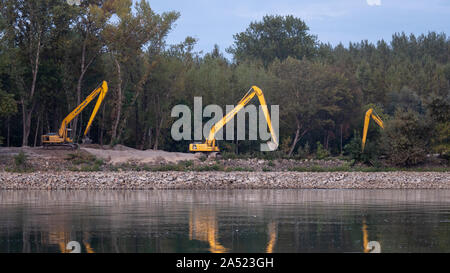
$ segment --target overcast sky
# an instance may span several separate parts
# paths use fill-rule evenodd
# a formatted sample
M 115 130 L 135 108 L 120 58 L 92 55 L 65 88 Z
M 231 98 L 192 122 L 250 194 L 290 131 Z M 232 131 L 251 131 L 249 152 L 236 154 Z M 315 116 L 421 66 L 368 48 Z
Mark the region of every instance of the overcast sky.
M 311 33 L 317 35 L 319 40 L 336 45 L 340 42 L 347 46 L 349 42 L 357 42 L 365 39 L 374 42 L 382 38 L 389 41 L 393 33 L 400 32 L 419 34 L 431 31 L 444 32 L 450 35 L 450 0 L 309 0 L 149 0 L 151 7 L 158 13 L 175 10 L 182 14 L 175 28 L 170 34 L 167 41 L 170 44 L 182 42 L 186 36 L 193 36 L 199 40 L 196 49 L 198 51 L 210 52 L 215 44 L 219 44 L 221 51 L 233 44 L 233 34 L 244 31 L 252 21 L 259 21 L 265 14 L 278 15 L 293 15 L 304 20 L 310 28 Z

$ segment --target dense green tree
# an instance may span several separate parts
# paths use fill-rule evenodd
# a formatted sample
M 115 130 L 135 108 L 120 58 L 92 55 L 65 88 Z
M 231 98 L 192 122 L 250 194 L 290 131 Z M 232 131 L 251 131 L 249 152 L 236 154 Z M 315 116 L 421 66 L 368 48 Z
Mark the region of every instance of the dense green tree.
M 24 0 L 3 0 L 1 11 L 3 19 L 6 23 L 4 25 L 4 35 L 2 38 L 6 40 L 8 47 L 9 54 L 13 55 L 14 63 L 11 67 L 11 76 L 14 80 L 22 110 L 22 129 L 23 133 L 22 142 L 22 146 L 27 146 L 31 128 L 31 122 L 36 106 L 37 82 L 41 59 L 41 53 L 50 40 L 51 33 L 66 14 L 59 12 L 62 10 L 61 5 L 65 5 L 63 1 L 51 0 L 23 1 Z
M 283 60 L 290 56 L 296 58 L 300 59 L 304 57 L 311 57 L 317 55 L 316 42 L 316 37 L 308 33 L 310 28 L 302 20 L 291 15 L 285 16 L 275 16 L 265 15 L 261 22 L 252 22 L 245 32 L 234 35 L 235 43 L 228 51 L 234 55 L 235 60 L 239 62 L 245 60 L 257 59 L 262 60 L 266 66 L 275 59 Z
M 386 126 L 383 136 L 382 143 L 383 144 L 385 153 L 390 163 L 399 166 L 413 166 L 424 162 L 426 157 L 431 137 L 432 128 L 430 123 L 421 117 L 418 113 L 411 110 L 407 110 L 399 109 L 393 118 Z

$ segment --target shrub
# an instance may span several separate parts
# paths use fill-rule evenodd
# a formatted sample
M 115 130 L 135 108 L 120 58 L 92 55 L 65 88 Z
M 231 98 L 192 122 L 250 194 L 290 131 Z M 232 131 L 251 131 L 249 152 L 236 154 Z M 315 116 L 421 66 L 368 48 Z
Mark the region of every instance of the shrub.
M 366 144 L 364 152 L 362 152 L 362 140 L 360 135 L 356 130 L 352 139 L 348 144 L 344 146 L 344 154 L 349 155 L 352 160 L 354 160 L 354 163 L 360 162 L 366 164 L 377 165 L 378 159 L 380 152 L 380 147 L 378 142 L 372 138 L 370 142 L 366 140 Z
M 14 157 L 14 161 L 15 165 L 17 168 L 24 167 L 26 167 L 25 166 L 27 162 L 27 155 L 22 151 L 21 151 L 15 156 Z
M 297 158 L 307 158 L 310 154 L 310 146 L 308 142 L 305 142 L 307 143 L 303 146 L 300 145 L 298 149 L 297 150 Z
M 28 159 L 27 155 L 22 151 L 21 150 L 18 154 L 13 157 L 14 159 L 14 167 L 10 168 L 5 168 L 6 171 L 11 172 L 17 172 L 21 173 L 26 172 L 31 172 L 35 170 L 31 167 L 29 165 L 27 161 Z
M 324 149 L 322 144 L 319 142 L 317 142 L 317 145 L 316 158 L 322 160 L 320 159 L 324 159 L 328 157 L 330 156 L 328 155 L 330 155 L 328 150 Z
M 383 146 L 389 162 L 394 165 L 401 166 L 411 166 L 419 164 L 426 160 L 432 129 L 431 123 L 421 116 L 416 112 L 409 110 L 405 111 L 401 110 L 396 112 L 394 119 L 387 124 L 382 140 Z

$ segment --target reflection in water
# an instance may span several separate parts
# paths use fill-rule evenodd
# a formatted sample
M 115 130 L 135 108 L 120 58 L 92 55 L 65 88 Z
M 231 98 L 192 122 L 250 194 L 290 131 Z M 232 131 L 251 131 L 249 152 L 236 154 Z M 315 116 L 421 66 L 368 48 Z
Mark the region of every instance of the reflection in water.
M 277 223 L 275 222 L 271 222 L 269 225 L 268 229 L 269 237 L 269 241 L 266 249 L 266 253 L 273 253 L 273 252 L 277 237 Z
M 215 210 L 211 209 L 203 209 L 201 208 L 197 210 L 191 210 L 189 220 L 189 240 L 198 240 L 208 242 L 210 247 L 208 252 L 215 253 L 226 253 L 227 249 L 218 242 L 218 223 L 216 217 Z
M 363 238 L 363 249 L 365 253 L 369 253 L 369 249 L 367 248 L 368 244 L 369 240 L 368 242 L 368 237 L 367 226 L 364 218 L 362 226 Z
M 216 217 L 215 210 L 211 209 L 201 209 L 191 210 L 189 220 L 189 240 L 198 240 L 203 241 L 208 243 L 210 247 L 208 252 L 215 253 L 225 253 L 230 250 L 221 245 L 218 239 L 218 222 Z M 276 242 L 277 234 L 277 222 L 272 222 L 268 224 L 268 230 L 269 240 L 266 249 L 266 253 L 272 253 Z
M 233 191 L 97 191 L 0 191 L 0 252 L 68 252 L 66 246 L 69 241 L 80 242 L 82 252 L 217 252 L 365 252 L 370 241 L 380 242 L 384 252 L 450 252 L 450 191 L 446 190 L 245 190 Z

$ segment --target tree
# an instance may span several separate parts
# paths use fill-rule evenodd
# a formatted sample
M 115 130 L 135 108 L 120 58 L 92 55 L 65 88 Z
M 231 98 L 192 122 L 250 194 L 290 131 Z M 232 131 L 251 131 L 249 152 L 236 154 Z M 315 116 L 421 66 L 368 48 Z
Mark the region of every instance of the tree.
M 428 117 L 433 121 L 435 130 L 434 132 L 434 136 L 431 140 L 433 150 L 438 153 L 443 157 L 449 159 L 450 157 L 450 100 L 450 96 L 442 97 L 434 95 L 428 100 L 427 107 Z
M 386 126 L 381 143 L 384 145 L 384 150 L 389 162 L 394 165 L 403 166 L 413 166 L 422 163 L 426 158 L 431 136 L 432 128 L 430 123 L 422 116 L 411 110 L 405 110 L 399 109 L 395 114 L 394 118 L 388 122 L 386 122 Z
M 140 62 L 134 62 L 136 57 L 141 55 L 143 47 L 151 43 L 161 45 L 165 37 L 175 21 L 179 17 L 179 13 L 175 12 L 164 13 L 161 15 L 155 14 L 146 1 L 142 0 L 135 5 L 136 12 L 134 14 L 131 8 L 132 4 L 132 0 L 117 0 L 112 3 L 112 8 L 118 17 L 118 23 L 111 22 L 106 25 L 103 34 L 110 55 L 114 63 L 117 79 L 115 91 L 114 119 L 111 131 L 111 143 L 115 143 L 118 138 L 118 132 L 119 124 L 122 114 L 122 109 L 124 97 L 124 78 L 130 70 L 126 71 L 127 65 L 133 64 L 135 65 Z
M 294 133 L 294 137 L 288 155 L 291 156 L 295 150 L 297 144 L 307 133 L 314 129 L 325 130 L 325 148 L 328 148 L 329 132 L 335 127 L 336 122 L 343 123 L 339 116 L 344 113 L 351 113 L 358 108 L 358 100 L 354 98 L 356 95 L 350 88 L 347 81 L 342 74 L 336 72 L 327 65 L 317 62 L 313 62 L 305 60 L 297 60 L 289 57 L 284 62 L 276 61 L 271 65 L 270 70 L 279 78 L 279 85 L 278 90 L 282 90 L 283 94 L 278 94 L 279 98 L 281 117 L 287 124 L 285 128 Z
M 316 55 L 316 36 L 309 34 L 309 27 L 302 20 L 291 15 L 285 16 L 272 16 L 267 15 L 263 17 L 262 22 L 252 22 L 245 32 L 237 33 L 234 37 L 235 41 L 233 46 L 228 49 L 228 52 L 234 55 L 235 60 L 239 62 L 250 59 L 257 59 L 262 60 L 265 65 L 269 64 L 275 59 L 284 60 L 289 56 L 300 59 L 304 57 L 310 58 Z
M 76 105 L 81 104 L 82 88 L 83 81 L 88 70 L 94 61 L 101 53 L 104 47 L 104 42 L 102 38 L 102 31 L 104 30 L 106 22 L 109 20 L 112 15 L 112 0 L 98 0 L 94 3 L 82 2 L 80 6 L 73 6 L 78 12 L 76 24 L 76 36 L 72 39 L 68 41 L 74 45 L 70 48 L 75 48 L 78 55 L 78 64 L 79 72 L 74 74 L 78 76 L 76 90 Z M 73 124 L 72 128 L 74 139 L 77 139 L 78 116 L 73 120 Z M 71 85 L 68 81 L 65 85 Z M 73 63 L 69 64 L 73 67 Z
M 2 16 L 6 22 L 6 27 L 4 35 L 10 49 L 15 56 L 16 63 L 13 65 L 12 74 L 16 82 L 16 86 L 19 91 L 19 99 L 22 109 L 22 126 L 23 130 L 22 145 L 27 147 L 31 126 L 31 121 L 36 105 L 35 95 L 36 93 L 36 86 L 39 69 L 41 53 L 48 39 L 51 28 L 57 20 L 54 15 L 57 14 L 56 10 L 64 3 L 56 0 L 38 0 L 34 1 L 14 0 L 4 0 L 2 3 Z M 31 76 L 28 72 L 31 71 Z

